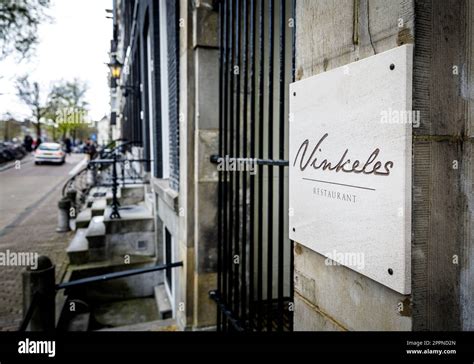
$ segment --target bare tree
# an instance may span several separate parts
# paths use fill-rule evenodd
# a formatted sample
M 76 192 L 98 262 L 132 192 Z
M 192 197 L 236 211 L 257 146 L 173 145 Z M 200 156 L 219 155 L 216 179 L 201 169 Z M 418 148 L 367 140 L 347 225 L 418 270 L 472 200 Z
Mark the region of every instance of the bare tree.
M 50 0 L 0 0 L 0 60 L 11 54 L 17 53 L 24 57 L 28 56 L 31 52 L 38 40 L 38 25 L 42 22 L 50 19 L 46 12 L 50 5 Z
M 64 138 L 68 132 L 75 139 L 78 131 L 89 127 L 85 122 L 83 117 L 87 112 L 87 108 L 88 104 L 85 98 L 88 88 L 86 83 L 78 79 L 75 79 L 71 81 L 60 81 L 54 84 L 48 97 L 48 105 L 50 110 L 54 110 L 57 114 L 62 112 L 61 117 L 62 121 L 59 126 L 59 129 Z
M 37 137 L 41 137 L 41 122 L 42 118 L 46 115 L 47 111 L 46 106 L 41 103 L 41 91 L 38 82 L 31 82 L 26 75 L 17 80 L 17 92 L 18 96 L 31 110 L 36 128 Z
M 85 110 L 88 105 L 85 99 L 86 94 L 88 89 L 87 83 L 77 78 L 73 79 L 75 80 L 69 81 L 59 81 L 54 84 L 50 93 L 50 99 L 54 99 L 59 100 L 67 107 L 77 109 Z

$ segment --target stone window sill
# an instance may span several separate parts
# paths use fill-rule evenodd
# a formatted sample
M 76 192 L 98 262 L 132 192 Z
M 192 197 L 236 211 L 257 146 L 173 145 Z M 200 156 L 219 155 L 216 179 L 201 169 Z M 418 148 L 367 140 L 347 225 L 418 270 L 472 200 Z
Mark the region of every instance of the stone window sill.
M 178 214 L 179 212 L 178 196 L 179 196 L 178 192 L 172 189 L 169 183 L 169 179 L 163 179 L 151 177 L 151 182 L 153 190 L 166 204 Z

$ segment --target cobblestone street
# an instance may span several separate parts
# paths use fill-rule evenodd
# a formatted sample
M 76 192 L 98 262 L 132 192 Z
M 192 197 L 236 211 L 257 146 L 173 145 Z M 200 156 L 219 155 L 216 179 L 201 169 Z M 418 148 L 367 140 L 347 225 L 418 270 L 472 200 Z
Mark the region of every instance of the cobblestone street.
M 32 162 L 27 160 L 19 170 L 11 168 L 0 173 L 0 210 L 1 214 L 0 235 L 0 252 L 30 252 L 48 256 L 56 267 L 56 282 L 60 281 L 65 272 L 67 264 L 66 248 L 72 233 L 59 233 L 55 231 L 57 223 L 57 203 L 60 198 L 63 185 L 68 177 L 68 172 L 84 157 L 81 155 L 72 155 L 64 166 L 37 166 Z M 22 266 L 1 266 L 0 293 L 0 331 L 6 331 L 17 330 L 22 318 L 22 271 L 26 268 Z

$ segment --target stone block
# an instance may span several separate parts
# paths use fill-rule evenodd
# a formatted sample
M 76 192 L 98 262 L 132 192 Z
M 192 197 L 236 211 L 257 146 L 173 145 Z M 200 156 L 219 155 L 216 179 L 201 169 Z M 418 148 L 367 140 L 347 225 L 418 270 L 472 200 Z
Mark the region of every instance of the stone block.
M 77 215 L 76 220 L 76 229 L 87 228 L 92 217 L 92 213 L 90 208 L 86 208 Z
M 154 288 L 154 294 L 157 306 L 158 314 L 158 315 L 160 319 L 164 319 L 171 318 L 172 316 L 172 308 L 165 285 L 164 284 L 160 284 Z
M 93 217 L 96 216 L 102 216 L 107 205 L 106 199 L 105 198 L 95 199 L 91 206 L 91 213 Z
M 74 237 L 66 250 L 69 260 L 71 264 L 83 264 L 87 263 L 89 259 L 88 242 L 86 235 L 87 229 L 83 228 L 78 228 Z
M 203 48 L 199 48 L 195 52 L 196 56 L 195 60 L 196 64 L 196 110 L 197 120 L 196 124 L 198 129 L 218 129 L 219 123 L 218 117 L 219 101 L 219 72 L 215 72 L 219 67 L 218 50 Z
M 213 11 L 210 4 L 204 4 L 204 2 L 200 1 L 201 6 L 196 7 L 193 13 L 193 23 L 194 27 L 193 32 L 193 47 L 217 47 L 219 42 L 218 41 L 218 19 L 219 19 L 217 11 Z
M 345 331 L 344 328 L 332 320 L 322 312 L 315 306 L 310 304 L 307 300 L 303 299 L 299 294 L 295 294 L 294 301 L 295 305 L 294 318 L 294 331 Z
M 130 233 L 108 234 L 105 239 L 108 252 L 110 256 L 136 255 L 147 256 L 154 256 L 156 252 L 155 249 L 155 236 L 154 232 L 128 232 Z
M 296 243 L 294 259 L 295 273 L 295 292 L 333 320 L 349 330 L 360 331 L 410 331 L 412 326 L 411 317 L 402 316 L 398 310 L 400 302 L 405 302 L 408 296 L 402 295 L 389 288 L 342 265 L 326 265 L 326 258 L 319 254 L 301 245 Z M 295 325 L 301 316 L 298 312 L 298 307 L 295 307 Z

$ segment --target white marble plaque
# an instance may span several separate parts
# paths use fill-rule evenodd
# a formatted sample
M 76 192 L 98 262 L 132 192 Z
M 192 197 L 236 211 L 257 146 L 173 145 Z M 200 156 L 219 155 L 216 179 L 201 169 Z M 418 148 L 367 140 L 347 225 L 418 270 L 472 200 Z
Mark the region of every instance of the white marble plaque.
M 412 148 L 411 131 L 419 122 L 419 114 L 412 112 L 412 45 L 406 45 L 294 83 L 290 85 L 290 183 L 289 188 L 290 226 L 290 238 L 327 257 L 326 262 L 330 270 L 334 264 L 342 264 L 402 294 L 409 294 L 411 290 L 411 160 Z

